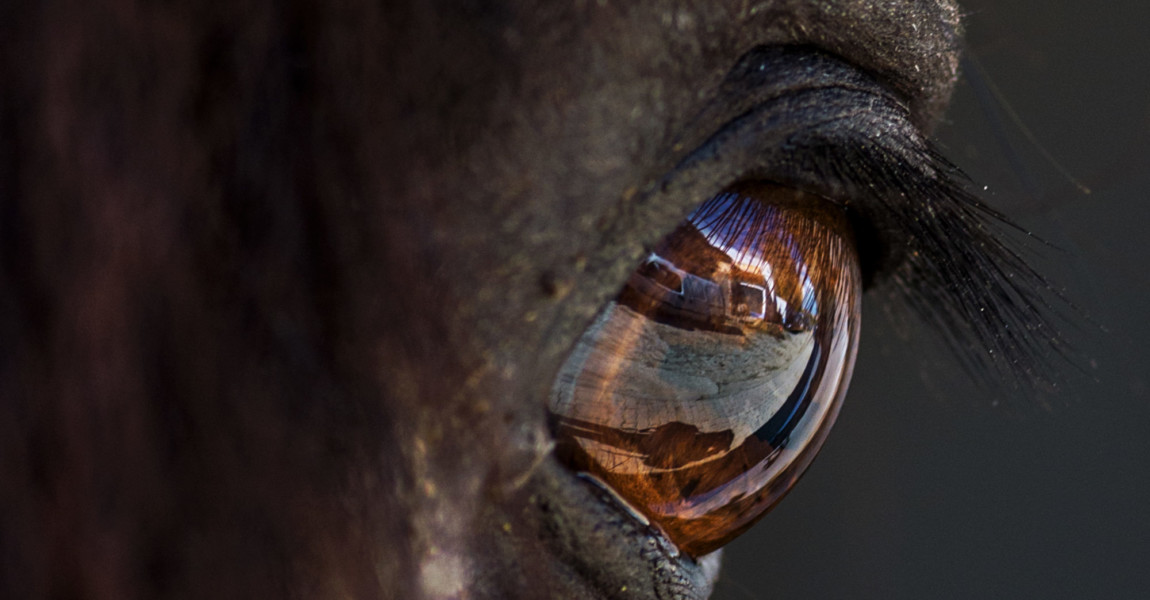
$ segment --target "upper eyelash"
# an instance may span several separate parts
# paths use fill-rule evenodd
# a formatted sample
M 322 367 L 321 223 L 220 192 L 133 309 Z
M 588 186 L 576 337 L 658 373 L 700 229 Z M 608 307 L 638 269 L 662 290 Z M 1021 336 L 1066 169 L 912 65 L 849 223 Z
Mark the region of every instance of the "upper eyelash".
M 716 122 L 718 113 L 727 115 L 726 124 L 710 135 L 697 139 L 699 150 L 684 157 L 675 170 L 687 171 L 725 161 L 729 179 L 759 178 L 811 191 L 846 206 L 853 222 L 865 231 L 856 231 L 868 288 L 876 276 L 884 278 L 891 299 L 908 307 L 939 333 L 972 378 L 984 384 L 1003 382 L 1045 404 L 1048 397 L 1041 393 L 1061 386 L 1061 364 L 1075 364 L 1077 358 L 1054 323 L 1063 308 L 1077 309 L 1019 254 L 1017 241 L 1006 234 L 1023 230 L 979 200 L 968 177 L 946 159 L 914 125 L 906 103 L 876 80 L 836 57 L 807 48 L 776 47 L 752 50 L 732 71 L 720 95 L 698 118 L 701 123 Z M 778 131 L 770 119 L 795 109 L 784 142 L 745 142 Z M 798 80 L 780 77 L 773 61 L 781 60 L 800 64 Z M 794 84 L 805 77 L 813 77 L 806 86 Z M 769 80 L 758 76 L 760 71 L 773 73 Z M 839 69 L 838 78 L 825 74 Z
M 972 193 L 970 180 L 926 140 L 916 134 L 909 137 L 881 139 L 855 137 L 810 151 L 807 165 L 822 177 L 837 177 L 857 204 L 872 204 L 901 233 L 901 258 L 886 275 L 895 299 L 908 306 L 939 333 L 967 371 L 979 383 L 1003 382 L 1045 404 L 1045 392 L 1056 390 L 1063 380 L 1057 361 L 1073 364 L 1076 358 L 1055 323 L 1060 306 L 1075 309 L 1049 281 L 1022 257 L 1007 233 L 1023 230 L 1003 215 L 984 204 Z

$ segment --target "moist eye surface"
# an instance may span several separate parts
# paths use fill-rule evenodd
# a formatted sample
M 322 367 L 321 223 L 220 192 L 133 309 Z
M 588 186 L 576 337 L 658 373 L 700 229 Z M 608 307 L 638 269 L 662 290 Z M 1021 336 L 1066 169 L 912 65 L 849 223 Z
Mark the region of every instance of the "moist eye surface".
M 639 264 L 617 297 L 605 307 L 575 346 L 556 380 L 549 406 L 560 459 L 573 469 L 597 476 L 658 525 L 684 551 L 695 556 L 713 551 L 749 527 L 783 496 L 813 458 L 835 418 L 850 377 L 859 331 L 861 280 L 854 241 L 842 210 L 825 199 L 770 183 L 737 185 L 702 204 Z

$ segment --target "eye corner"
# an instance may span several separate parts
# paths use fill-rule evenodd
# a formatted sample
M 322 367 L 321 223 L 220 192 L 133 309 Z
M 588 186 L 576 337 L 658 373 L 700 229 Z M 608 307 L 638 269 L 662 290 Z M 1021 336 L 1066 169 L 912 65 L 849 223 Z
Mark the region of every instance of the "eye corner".
M 858 257 L 863 290 L 868 291 L 888 277 L 897 267 L 900 262 L 900 254 L 890 240 L 896 236 L 889 233 L 884 234 L 875 220 L 848 206 L 843 209 L 853 237 Z

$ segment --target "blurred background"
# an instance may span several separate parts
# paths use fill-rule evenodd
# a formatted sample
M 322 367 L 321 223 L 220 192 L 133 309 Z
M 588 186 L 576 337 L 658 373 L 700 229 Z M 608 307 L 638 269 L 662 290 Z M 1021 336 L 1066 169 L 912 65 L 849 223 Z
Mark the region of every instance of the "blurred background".
M 1150 4 L 1126 0 L 1110 3 L 966 0 L 968 50 L 1038 142 L 1032 144 L 1004 107 L 988 99 L 990 85 L 978 85 L 971 65 L 937 137 L 949 157 L 988 187 L 987 200 L 1058 249 L 1036 246 L 1036 262 L 1081 308 L 1060 323 L 1066 337 L 1074 343 L 1087 374 L 1067 374 L 1068 384 L 1048 409 L 1007 392 L 996 396 L 969 384 L 954 360 L 921 325 L 893 325 L 875 298 L 868 300 L 855 379 L 834 431 L 815 465 L 793 492 L 753 530 L 728 546 L 716 598 L 1150 598 L 1150 405 L 1146 367 L 1150 362 L 1150 236 L 1150 41 Z M 1042 155 L 1047 152 L 1091 192 L 1084 193 Z

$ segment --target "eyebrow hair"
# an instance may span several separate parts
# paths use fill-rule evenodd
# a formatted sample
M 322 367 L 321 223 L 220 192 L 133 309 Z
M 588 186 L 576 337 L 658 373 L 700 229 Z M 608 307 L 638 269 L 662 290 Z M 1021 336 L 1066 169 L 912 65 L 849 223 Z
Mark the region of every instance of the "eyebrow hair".
M 1020 255 L 1022 245 L 1035 239 L 975 195 L 971 180 L 942 154 L 913 123 L 906 102 L 882 83 L 881 76 L 862 72 L 843 59 L 808 47 L 755 48 L 736 65 L 714 100 L 699 116 L 703 126 L 727 120 L 676 167 L 687 171 L 723 162 L 729 180 L 764 179 L 810 191 L 844 207 L 856 231 L 867 288 L 885 290 L 891 300 L 907 307 L 938 333 L 974 381 L 990 389 L 1001 382 L 1044 405 L 1049 401 L 1045 393 L 1058 389 L 1062 378 L 1055 362 L 1074 364 L 1074 357 L 1054 323 L 1061 307 L 1075 307 Z

